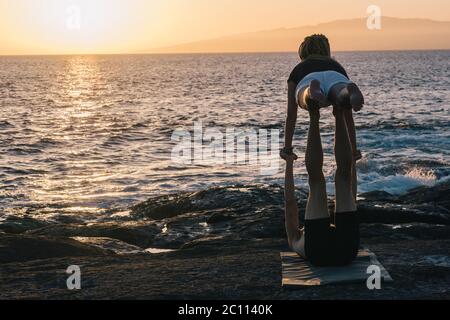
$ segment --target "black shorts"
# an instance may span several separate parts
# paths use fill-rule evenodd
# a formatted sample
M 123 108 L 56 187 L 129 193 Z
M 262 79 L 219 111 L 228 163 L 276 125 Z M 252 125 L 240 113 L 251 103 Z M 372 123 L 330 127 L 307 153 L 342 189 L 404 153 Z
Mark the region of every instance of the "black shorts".
M 317 266 L 342 266 L 350 264 L 357 256 L 360 244 L 359 223 L 357 212 L 349 212 L 345 213 L 336 213 L 335 220 L 335 224 L 331 225 L 329 218 L 314 220 L 305 220 L 305 253 L 308 260 L 313 264 Z

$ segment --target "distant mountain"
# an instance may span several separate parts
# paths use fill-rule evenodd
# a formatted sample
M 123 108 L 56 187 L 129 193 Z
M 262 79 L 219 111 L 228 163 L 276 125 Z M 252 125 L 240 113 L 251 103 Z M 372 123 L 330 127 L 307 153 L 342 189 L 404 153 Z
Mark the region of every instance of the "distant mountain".
M 415 50 L 438 49 L 450 49 L 450 22 L 442 22 L 425 19 L 406 19 L 383 17 L 381 30 L 369 30 L 366 23 L 366 19 L 339 20 L 314 26 L 307 26 L 295 28 L 285 28 L 234 35 L 213 39 L 183 44 L 150 50 L 153 53 L 178 53 L 231 52 L 281 52 L 296 51 L 301 41 L 308 35 L 315 33 L 322 33 L 327 35 L 331 42 L 333 51 L 359 50 Z

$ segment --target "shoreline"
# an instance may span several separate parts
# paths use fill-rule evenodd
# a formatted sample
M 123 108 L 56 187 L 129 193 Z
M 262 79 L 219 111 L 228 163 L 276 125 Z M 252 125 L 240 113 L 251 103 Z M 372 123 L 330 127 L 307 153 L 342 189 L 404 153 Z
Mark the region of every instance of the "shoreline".
M 2 276 L 0 299 L 249 299 L 321 299 L 450 298 L 450 202 L 447 198 L 450 182 L 446 182 L 430 188 L 418 188 L 402 196 L 394 196 L 384 192 L 373 192 L 360 195 L 361 239 L 362 245 L 371 249 L 392 275 L 394 282 L 376 293 L 369 291 L 364 285 L 330 286 L 298 290 L 287 290 L 281 288 L 281 267 L 279 252 L 288 249 L 285 237 L 281 186 L 240 186 L 208 189 L 198 192 L 152 198 L 131 208 L 135 221 L 122 221 L 86 225 L 54 224 L 44 225 L 30 218 L 0 223 L 0 272 Z M 66 268 L 70 265 L 80 265 L 82 274 L 81 291 L 69 291 L 66 286 Z M 301 213 L 306 203 L 306 190 L 297 189 Z M 149 248 L 175 250 L 154 254 L 143 251 Z M 100 242 L 76 241 L 76 236 Z M 124 249 L 137 250 L 132 254 L 119 252 Z

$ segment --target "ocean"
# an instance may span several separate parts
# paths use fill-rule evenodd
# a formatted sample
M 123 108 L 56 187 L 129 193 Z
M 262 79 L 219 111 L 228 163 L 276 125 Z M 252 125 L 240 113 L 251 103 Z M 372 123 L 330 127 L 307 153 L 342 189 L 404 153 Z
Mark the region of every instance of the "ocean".
M 283 163 L 278 160 L 278 148 L 267 156 L 276 165 L 274 172 L 262 174 L 258 163 L 195 162 L 182 164 L 173 157 L 175 142 L 172 135 L 178 130 L 193 132 L 195 123 L 224 133 L 229 129 L 280 132 L 280 142 L 286 114 L 287 77 L 299 60 L 295 54 L 271 53 L 265 54 L 143 55 L 58 56 L 0 57 L 0 217 L 30 215 L 37 219 L 52 220 L 75 216 L 86 221 L 104 221 L 132 205 L 157 195 L 208 189 L 215 186 L 283 184 Z M 366 107 L 355 116 L 359 146 L 364 156 L 358 165 L 359 192 L 380 190 L 399 195 L 418 186 L 431 186 L 448 178 L 450 173 L 450 51 L 407 51 L 401 52 L 342 52 L 335 55 L 366 96 Z M 325 155 L 324 173 L 327 177 L 328 189 L 332 195 L 335 166 L 333 155 L 333 119 L 330 109 L 323 109 L 321 121 L 321 129 Z M 294 143 L 300 158 L 295 167 L 297 186 L 306 186 L 307 178 L 303 157 L 305 149 L 308 119 L 307 114 L 300 109 Z

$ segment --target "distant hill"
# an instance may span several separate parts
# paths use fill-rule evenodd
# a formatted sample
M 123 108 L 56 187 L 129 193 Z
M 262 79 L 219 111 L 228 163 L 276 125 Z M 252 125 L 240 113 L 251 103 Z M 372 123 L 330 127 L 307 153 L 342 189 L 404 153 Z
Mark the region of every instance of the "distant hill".
M 416 50 L 439 49 L 450 49 L 450 22 L 442 22 L 425 19 L 406 19 L 383 17 L 381 30 L 369 30 L 366 25 L 366 19 L 340 20 L 313 26 L 307 26 L 295 28 L 286 28 L 233 35 L 214 39 L 183 44 L 150 50 L 151 53 L 201 53 L 208 52 L 212 53 L 219 52 L 281 52 L 296 51 L 301 41 L 305 36 L 315 33 L 325 33 L 331 41 L 333 51 L 340 51 L 353 50 L 357 51 L 374 50 Z

